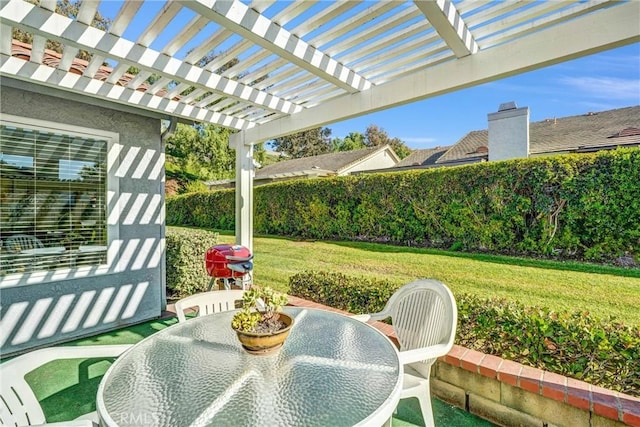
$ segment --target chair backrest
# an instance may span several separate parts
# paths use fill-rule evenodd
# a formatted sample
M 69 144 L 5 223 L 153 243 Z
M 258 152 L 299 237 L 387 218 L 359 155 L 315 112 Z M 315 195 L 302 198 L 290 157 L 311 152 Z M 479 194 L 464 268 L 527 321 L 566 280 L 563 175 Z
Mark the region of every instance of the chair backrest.
M 25 370 L 25 366 L 19 363 L 10 363 L 13 359 L 0 365 L 0 425 L 6 426 L 15 425 L 33 425 L 44 424 L 46 421 L 43 412 L 37 397 L 23 377 L 31 370 Z M 17 359 L 26 356 L 19 356 Z
M 245 291 L 241 290 L 217 290 L 195 294 L 177 301 L 175 304 L 176 313 L 180 322 L 186 321 L 185 312 L 186 308 L 198 307 L 198 316 L 201 316 L 235 309 L 235 302 L 242 299 Z
M 44 248 L 44 244 L 36 237 L 31 235 L 21 234 L 7 237 L 5 244 L 7 248 L 11 251 L 18 252 L 22 250 L 27 250 L 31 249 Z
M 441 348 L 442 355 L 447 354 L 452 347 L 455 337 L 457 322 L 457 306 L 452 293 L 443 283 L 432 279 L 424 279 L 415 281 L 403 286 L 394 293 L 382 312 L 391 317 L 394 329 L 402 351 L 437 346 Z M 423 361 L 430 364 L 434 359 Z
M 0 364 L 0 425 L 14 426 L 37 425 L 46 423 L 45 417 L 40 404 L 34 393 L 25 379 L 26 374 L 51 361 L 60 359 L 117 357 L 132 345 L 98 345 L 96 346 L 75 346 L 53 347 L 37 350 L 16 357 Z

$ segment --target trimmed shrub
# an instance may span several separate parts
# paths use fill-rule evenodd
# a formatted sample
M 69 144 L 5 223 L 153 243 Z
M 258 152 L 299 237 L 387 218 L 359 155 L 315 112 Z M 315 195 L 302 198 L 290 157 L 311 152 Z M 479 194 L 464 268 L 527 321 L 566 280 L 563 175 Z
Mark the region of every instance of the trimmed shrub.
M 254 233 L 316 239 L 359 240 L 455 250 L 564 259 L 572 259 L 635 265 L 640 259 L 640 148 L 628 148 L 605 152 L 479 163 L 465 166 L 281 182 L 257 187 L 254 191 Z M 230 230 L 235 228 L 234 190 L 221 190 L 167 198 L 167 224 Z
M 218 233 L 204 230 L 173 227 L 166 227 L 166 270 L 167 292 L 173 298 L 181 298 L 199 292 L 207 291 L 210 278 L 207 274 L 205 267 L 205 255 L 207 250 L 218 243 Z
M 289 282 L 290 287 L 289 294 L 357 314 L 376 312 L 381 310 L 386 302 L 399 286 L 390 282 L 351 277 L 338 273 L 307 271 L 291 276 Z
M 466 294 L 455 295 L 458 308 L 458 323 L 456 343 L 462 346 L 577 379 L 634 396 L 640 396 L 640 328 L 626 326 L 612 319 L 598 319 L 585 312 L 554 312 L 545 308 L 525 306 L 519 303 L 502 299 L 486 299 Z M 401 284 L 358 278 L 337 273 L 308 271 L 290 277 L 290 294 L 299 297 L 356 314 L 380 312 L 389 298 Z
M 599 319 L 586 312 L 554 312 L 546 308 L 527 306 L 503 299 L 488 299 L 466 294 L 456 295 L 459 318 L 456 343 L 469 348 L 584 381 L 635 396 L 640 396 L 640 328 L 627 326 L 610 318 Z

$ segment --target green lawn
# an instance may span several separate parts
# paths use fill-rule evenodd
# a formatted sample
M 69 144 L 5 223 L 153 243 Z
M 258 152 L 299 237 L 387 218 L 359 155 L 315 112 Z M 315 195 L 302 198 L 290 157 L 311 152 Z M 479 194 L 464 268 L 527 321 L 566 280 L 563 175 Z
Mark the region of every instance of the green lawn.
M 470 293 L 486 297 L 502 297 L 519 301 L 524 304 L 548 307 L 554 310 L 588 311 L 599 316 L 611 315 L 629 325 L 640 325 L 640 269 L 627 269 L 581 263 L 569 263 L 472 254 L 467 254 L 376 244 L 347 242 L 301 241 L 271 237 L 256 237 L 254 241 L 254 282 L 259 285 L 268 285 L 282 291 L 288 291 L 288 280 L 291 275 L 304 270 L 319 270 L 340 272 L 349 275 L 393 280 L 403 284 L 417 278 L 433 278 L 443 281 L 456 293 Z M 220 242 L 234 242 L 234 236 L 227 232 L 220 232 Z

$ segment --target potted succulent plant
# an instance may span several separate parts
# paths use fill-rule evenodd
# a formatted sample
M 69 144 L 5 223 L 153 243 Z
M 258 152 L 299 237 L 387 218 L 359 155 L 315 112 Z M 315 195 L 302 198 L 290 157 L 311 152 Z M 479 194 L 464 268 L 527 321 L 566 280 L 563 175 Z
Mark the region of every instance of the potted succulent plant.
M 235 331 L 244 349 L 251 354 L 268 354 L 280 348 L 283 344 L 294 322 L 292 317 L 282 312 L 282 307 L 289 301 L 285 294 L 278 293 L 268 287 L 263 288 L 252 288 L 243 295 L 243 309 L 234 315 L 231 326 Z

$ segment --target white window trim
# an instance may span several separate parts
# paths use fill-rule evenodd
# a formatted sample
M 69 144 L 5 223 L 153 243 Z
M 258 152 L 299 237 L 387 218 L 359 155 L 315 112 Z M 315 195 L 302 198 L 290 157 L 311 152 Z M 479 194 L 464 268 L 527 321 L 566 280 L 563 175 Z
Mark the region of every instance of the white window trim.
M 122 149 L 119 133 L 67 124 L 6 114 L 3 111 L 0 122 L 5 125 L 13 126 L 48 132 L 52 132 L 93 139 L 101 139 L 107 141 L 107 193 L 106 197 L 107 219 L 109 219 L 113 210 L 118 208 L 116 204 L 120 194 L 119 187 L 120 181 L 115 173 L 119 166 L 119 154 Z M 25 273 L 18 273 L 0 277 L 0 289 L 10 287 L 53 282 L 106 274 L 116 273 L 118 263 L 119 231 L 119 223 L 107 220 L 107 264 L 91 266 Z

